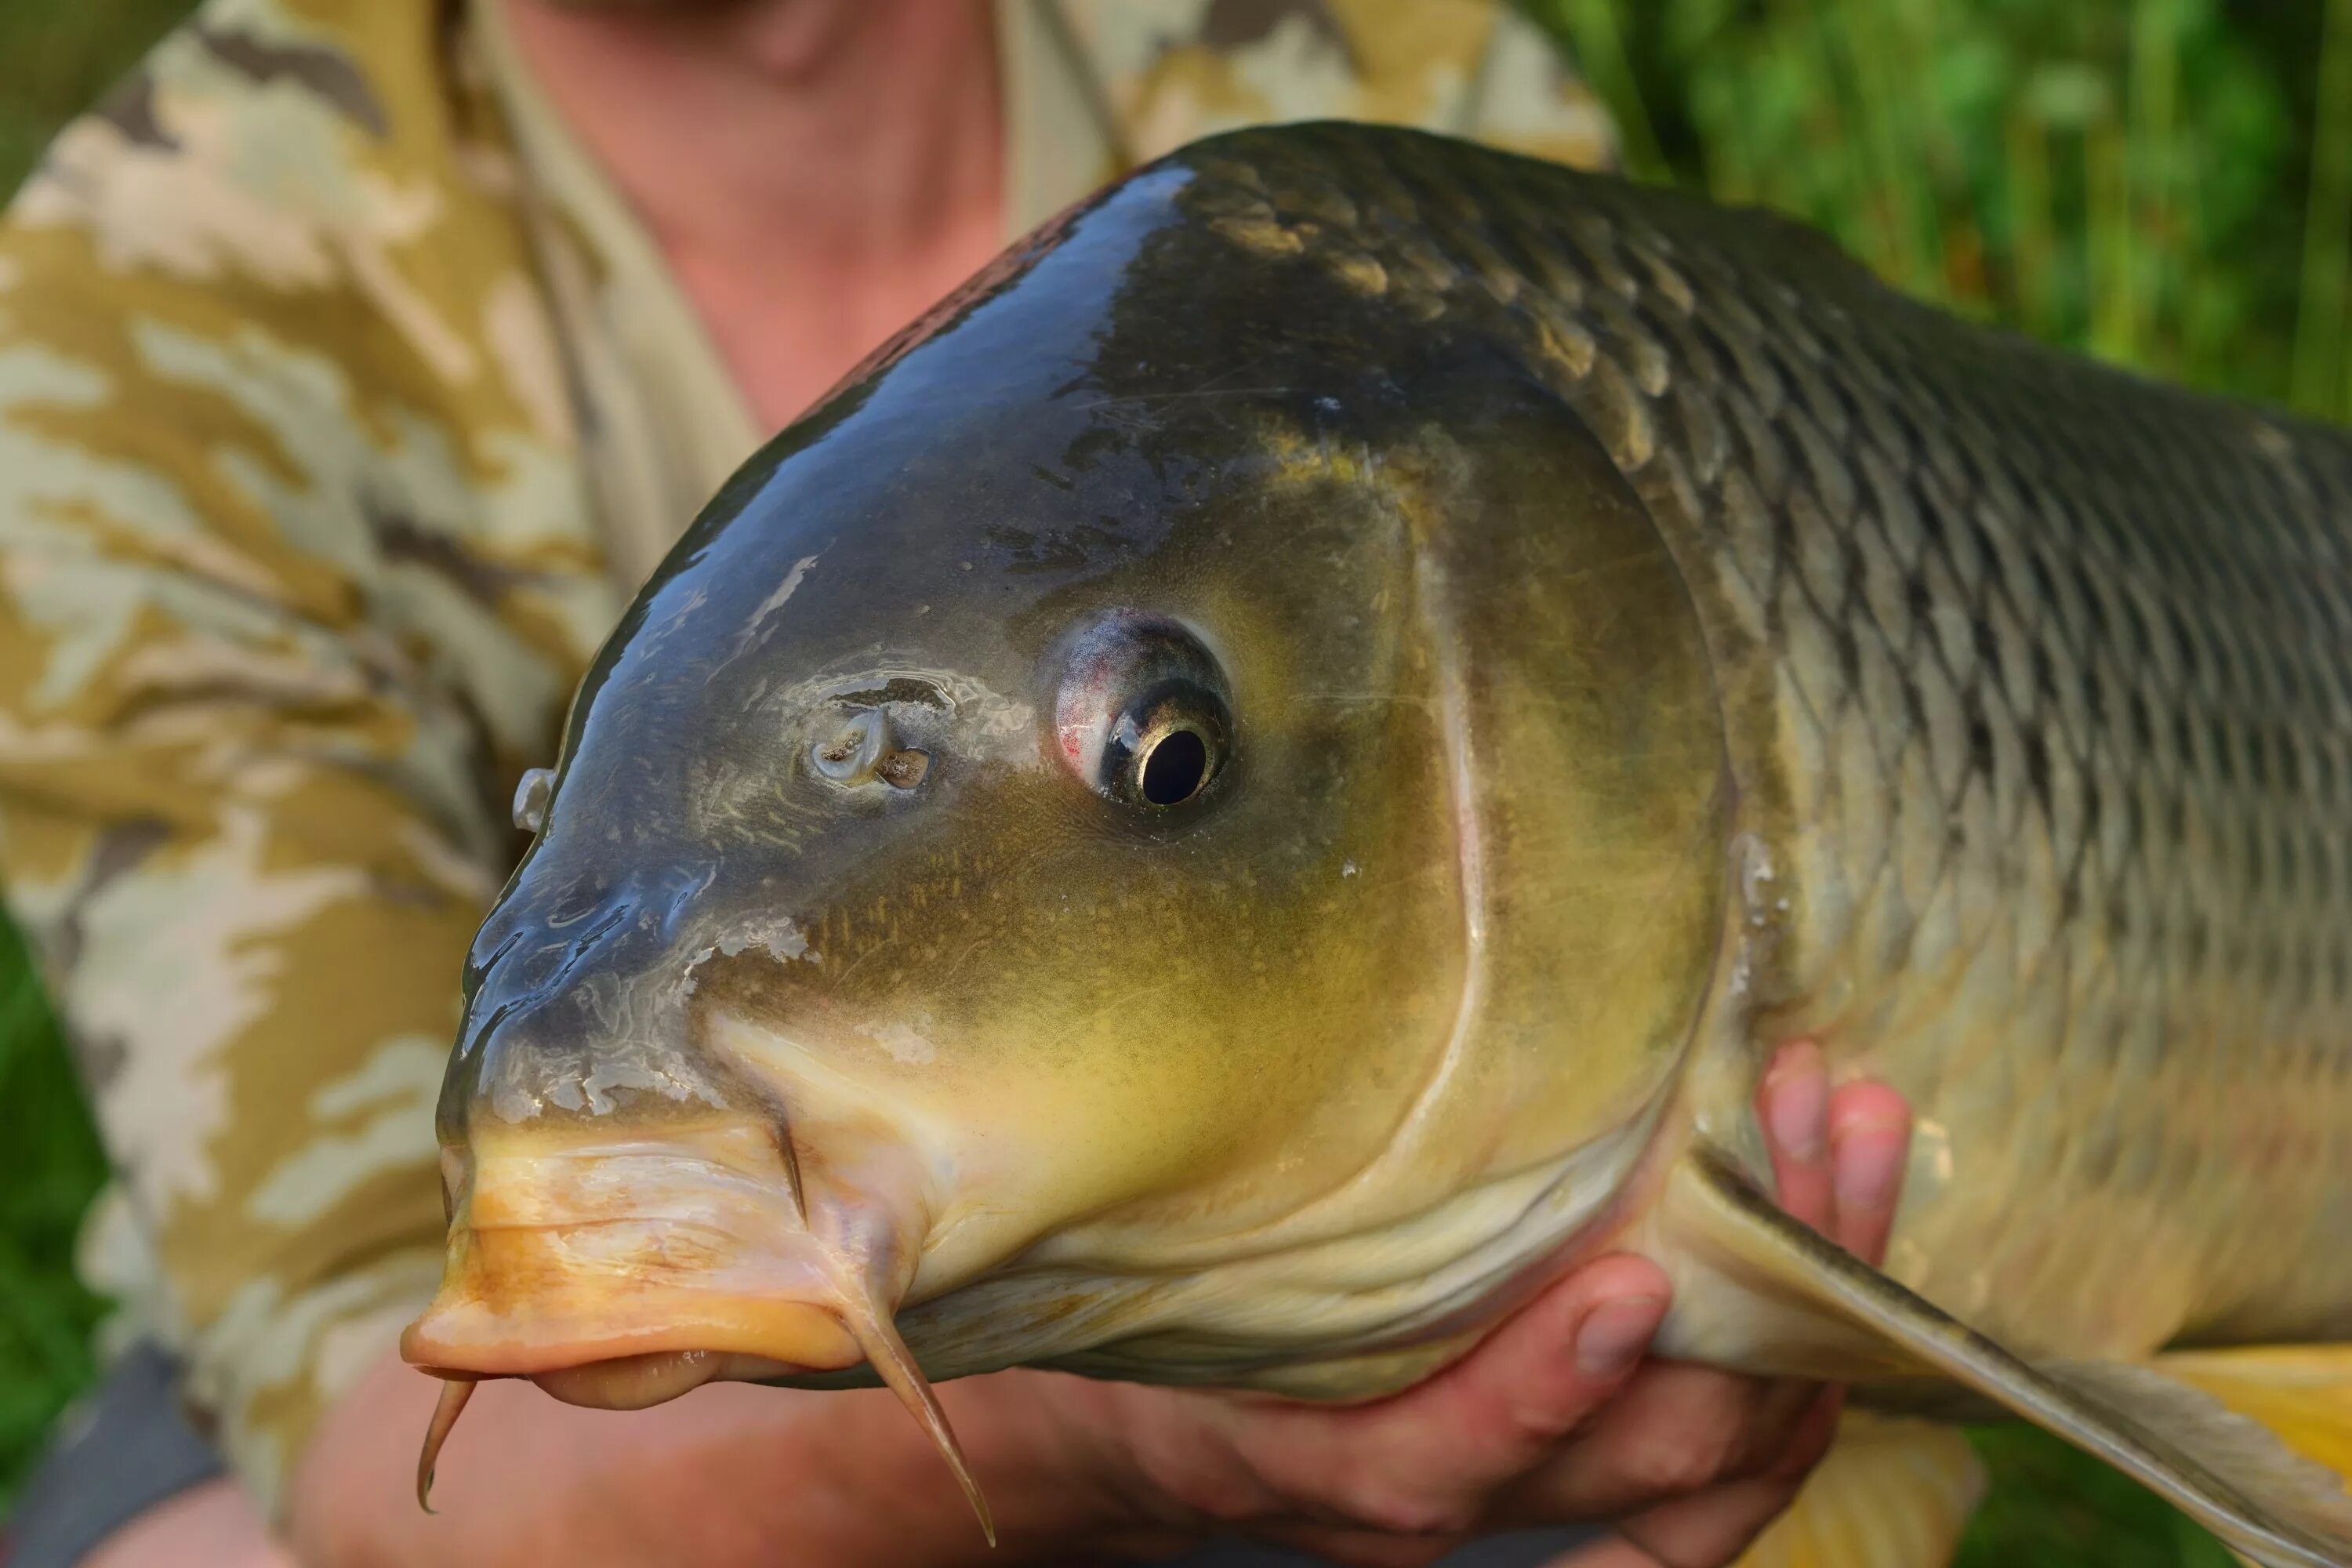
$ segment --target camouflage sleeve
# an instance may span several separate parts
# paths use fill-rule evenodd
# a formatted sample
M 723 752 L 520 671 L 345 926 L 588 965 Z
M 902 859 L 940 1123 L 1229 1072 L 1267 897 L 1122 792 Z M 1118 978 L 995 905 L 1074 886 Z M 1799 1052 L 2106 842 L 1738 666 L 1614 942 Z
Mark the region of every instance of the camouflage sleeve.
M 456 985 L 468 938 L 513 849 L 500 796 L 550 743 L 562 700 L 615 608 L 590 537 L 550 336 L 503 196 L 498 145 L 453 132 L 426 2 L 329 6 L 296 0 L 214 4 L 100 113 L 69 127 L 0 226 L 0 872 L 79 1054 L 123 1192 L 160 1268 L 164 1314 L 190 1368 L 190 1393 L 242 1472 L 270 1500 L 320 1408 L 392 1339 L 436 1278 L 442 1220 L 431 1112 L 456 1018 Z
M 1494 30 L 1479 65 L 1465 118 L 1465 132 L 1490 144 L 1585 169 L 1614 171 L 1621 166 L 1622 150 L 1618 130 L 1607 108 L 1559 41 L 1511 5 L 1497 8 Z
M 1251 124 L 1328 117 L 1401 124 L 1454 134 L 1584 168 L 1613 168 L 1619 145 L 1610 115 L 1553 37 L 1504 0 L 1268 0 L 1202 5 L 1192 0 L 1062 0 L 1057 13 L 1100 87 L 1101 109 L 1117 143 L 1114 165 L 1129 168 L 1202 135 Z

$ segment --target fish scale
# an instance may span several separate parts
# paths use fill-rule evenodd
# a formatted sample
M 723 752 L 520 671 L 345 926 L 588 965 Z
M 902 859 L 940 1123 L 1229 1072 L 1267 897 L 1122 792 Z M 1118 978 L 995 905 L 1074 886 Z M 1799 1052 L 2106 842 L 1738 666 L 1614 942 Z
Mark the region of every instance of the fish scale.
M 2176 391 L 1954 321 L 1885 290 L 1810 232 L 1622 184 L 1428 143 L 1307 132 L 1221 147 L 1185 197 L 1244 247 L 1371 262 L 1421 312 L 1505 336 L 1576 406 L 1650 506 L 1700 600 L 1733 724 L 1734 763 L 1772 880 L 1757 912 L 1771 940 L 1757 976 L 1759 1039 L 1818 1033 L 1845 1070 L 1879 1075 L 1908 1094 L 1924 1120 L 1889 1271 L 1992 1332 L 2078 1353 L 2139 1353 L 2173 1339 L 2313 1338 L 2352 1315 L 2352 443 L 2340 432 Z

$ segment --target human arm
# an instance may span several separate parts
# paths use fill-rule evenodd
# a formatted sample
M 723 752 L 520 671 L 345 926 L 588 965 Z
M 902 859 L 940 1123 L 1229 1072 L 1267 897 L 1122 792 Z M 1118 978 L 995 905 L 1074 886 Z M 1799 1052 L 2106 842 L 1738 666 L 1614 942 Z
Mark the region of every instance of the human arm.
M 148 1261 L 139 1306 L 186 1366 L 186 1395 L 250 1483 L 267 1493 L 315 1415 L 432 1288 L 441 1221 L 431 1122 L 466 942 L 512 850 L 497 781 L 543 752 L 572 670 L 612 613 L 557 441 L 536 429 L 502 359 L 478 333 L 489 299 L 520 321 L 522 255 L 413 130 L 430 40 L 418 20 L 415 79 L 366 69 L 316 32 L 211 13 L 173 37 L 109 108 L 69 127 L 0 225 L 0 877 L 74 1045 Z

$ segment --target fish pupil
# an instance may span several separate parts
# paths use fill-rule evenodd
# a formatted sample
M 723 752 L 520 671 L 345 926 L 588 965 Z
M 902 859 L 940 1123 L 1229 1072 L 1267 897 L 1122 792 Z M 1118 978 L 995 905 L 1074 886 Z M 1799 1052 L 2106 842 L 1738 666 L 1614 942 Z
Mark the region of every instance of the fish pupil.
M 1191 729 L 1175 729 L 1163 735 L 1145 756 L 1139 771 L 1139 791 L 1146 801 L 1157 806 L 1172 806 L 1189 799 L 1202 786 L 1208 770 L 1209 757 L 1205 739 Z

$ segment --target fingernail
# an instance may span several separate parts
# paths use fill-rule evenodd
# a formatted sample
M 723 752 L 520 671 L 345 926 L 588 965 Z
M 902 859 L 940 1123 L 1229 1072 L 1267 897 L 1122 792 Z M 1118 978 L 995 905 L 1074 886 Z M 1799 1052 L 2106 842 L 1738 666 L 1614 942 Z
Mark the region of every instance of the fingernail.
M 1630 1368 L 1643 1353 L 1659 1325 L 1665 1305 L 1663 1298 L 1643 1295 L 1604 1302 L 1587 1315 L 1575 1331 L 1574 1347 L 1578 1370 L 1586 1376 L 1598 1379 L 1616 1376 Z
M 1802 1163 L 1816 1163 L 1822 1157 L 1826 1142 L 1829 1089 L 1825 1073 L 1822 1070 L 1817 1051 L 1809 1047 L 1790 1047 L 1766 1080 L 1768 1126 L 1783 1153 Z
M 1902 1122 L 1864 1121 L 1837 1128 L 1832 1170 L 1833 1192 L 1842 1213 L 1856 1213 L 1886 1206 L 1895 1195 L 1906 1151 Z

